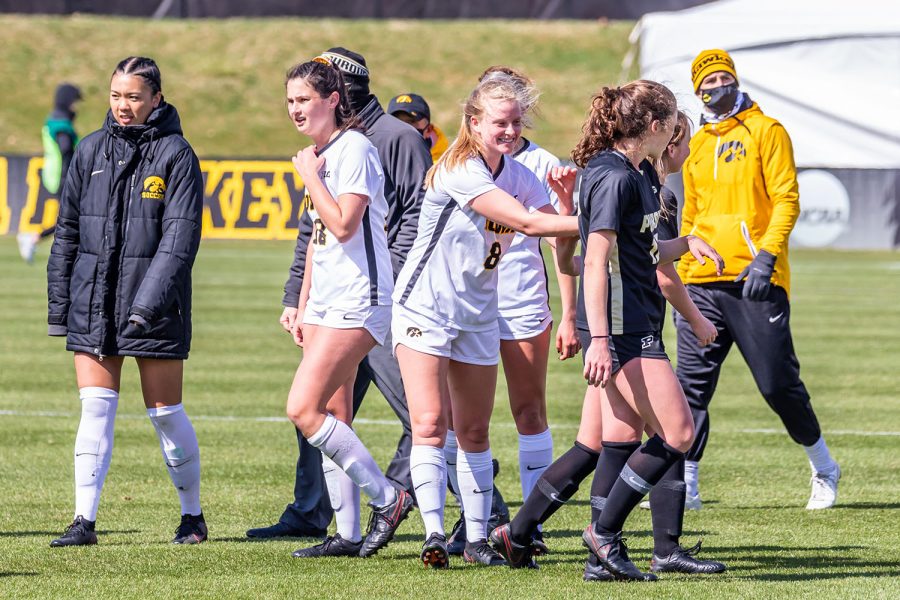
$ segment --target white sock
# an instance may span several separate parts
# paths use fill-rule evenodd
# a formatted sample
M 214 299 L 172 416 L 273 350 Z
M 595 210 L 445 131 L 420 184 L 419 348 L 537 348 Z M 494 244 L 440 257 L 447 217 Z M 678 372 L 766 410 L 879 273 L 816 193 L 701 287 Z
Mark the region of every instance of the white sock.
M 76 437 L 74 454 L 75 488 L 75 516 L 80 515 L 90 521 L 95 521 L 101 492 L 111 459 L 114 437 L 114 421 L 117 409 L 119 395 L 116 391 L 99 387 L 84 387 L 79 390 L 82 407 L 81 419 Z
M 387 480 L 366 448 L 350 427 L 329 413 L 319 430 L 307 439 L 310 444 L 318 448 L 345 472 L 350 479 L 371 499 L 370 504 L 379 508 L 396 501 L 396 493 L 393 487 Z
M 553 461 L 553 439 L 549 428 L 542 433 L 531 435 L 518 434 L 519 462 L 520 479 L 523 499 L 527 499 L 537 481 L 546 469 Z
M 832 457 L 825 441 L 822 436 L 811 446 L 804 446 L 804 449 L 807 453 L 812 471 L 815 473 L 827 474 L 832 472 L 838 466 Z
M 410 455 L 410 469 L 412 482 L 415 489 L 417 502 L 426 529 L 426 538 L 435 533 L 444 535 L 444 503 L 446 496 L 447 472 L 444 457 L 444 451 L 440 448 L 424 445 L 412 445 Z
M 156 408 L 148 408 L 147 413 L 157 433 L 162 453 L 172 481 L 178 493 L 182 514 L 201 515 L 200 496 L 200 458 L 198 442 L 194 428 L 184 409 L 183 404 Z
M 686 460 L 685 463 L 685 475 L 686 493 L 687 497 L 694 497 L 699 495 L 698 485 L 699 481 L 699 462 Z
M 443 448 L 447 477 L 453 489 L 453 493 L 458 505 L 462 508 L 462 502 L 459 490 L 458 474 L 457 470 L 458 452 L 458 445 L 456 436 L 454 430 L 448 430 L 446 435 L 444 448 Z
M 491 449 L 481 452 L 469 452 L 459 449 L 457 454 L 458 460 L 458 476 L 466 524 L 466 534 L 468 542 L 475 542 L 487 538 L 487 525 L 491 512 L 493 488 L 493 470 Z
M 341 468 L 323 453 L 322 457 L 323 469 L 331 504 L 335 514 L 337 532 L 343 539 L 354 542 L 361 542 L 360 515 L 360 490 Z

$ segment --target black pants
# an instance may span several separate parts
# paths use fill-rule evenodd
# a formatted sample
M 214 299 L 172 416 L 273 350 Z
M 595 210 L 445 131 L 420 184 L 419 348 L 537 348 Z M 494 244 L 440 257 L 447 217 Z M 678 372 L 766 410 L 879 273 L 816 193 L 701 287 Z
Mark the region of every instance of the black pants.
M 696 440 L 686 455 L 687 460 L 699 461 L 703 455 L 710 430 L 708 408 L 716 388 L 722 364 L 733 344 L 737 346 L 750 369 L 759 390 L 769 405 L 780 417 L 792 439 L 799 444 L 807 446 L 814 444 L 821 437 L 821 431 L 807 391 L 800 377 L 798 360 L 795 354 L 790 329 L 790 306 L 785 289 L 772 285 L 767 299 L 758 302 L 742 298 L 742 286 L 725 284 L 687 285 L 688 293 L 703 315 L 715 325 L 719 333 L 713 344 L 700 348 L 688 322 L 676 312 L 675 319 L 677 334 L 677 375 L 691 408 L 696 428 Z
M 411 481 L 409 460 L 412 442 L 409 412 L 403 387 L 398 363 L 391 350 L 392 344 L 389 333 L 384 345 L 374 347 L 360 364 L 353 392 L 353 415 L 357 413 L 370 383 L 374 383 L 386 399 L 404 428 L 395 454 L 385 474 L 395 487 L 405 490 L 413 494 L 414 488 Z M 286 507 L 279 521 L 297 528 L 326 529 L 332 520 L 333 514 L 322 469 L 320 450 L 308 443 L 298 428 L 297 435 L 299 447 L 294 493 L 294 502 Z

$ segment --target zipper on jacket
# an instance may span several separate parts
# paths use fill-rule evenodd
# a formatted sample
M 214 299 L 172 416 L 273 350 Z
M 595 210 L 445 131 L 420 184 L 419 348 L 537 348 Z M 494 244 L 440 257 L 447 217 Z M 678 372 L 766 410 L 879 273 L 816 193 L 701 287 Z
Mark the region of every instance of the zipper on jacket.
M 136 172 L 132 174 L 129 190 L 128 199 L 126 205 L 124 218 L 125 222 L 125 226 L 124 230 L 122 244 L 123 242 L 123 252 L 127 238 L 127 234 L 130 222 L 129 221 L 130 210 L 132 202 Z
M 103 361 L 105 357 L 105 355 L 101 354 L 99 346 L 98 348 L 94 348 L 94 354 L 98 356 L 99 363 Z

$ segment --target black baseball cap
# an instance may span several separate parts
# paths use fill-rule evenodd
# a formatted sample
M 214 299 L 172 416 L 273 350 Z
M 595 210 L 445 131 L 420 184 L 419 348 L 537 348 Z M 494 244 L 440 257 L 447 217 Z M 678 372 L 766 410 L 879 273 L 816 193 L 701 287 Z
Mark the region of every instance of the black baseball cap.
M 388 108 L 387 112 L 392 115 L 399 112 L 404 112 L 409 114 L 417 120 L 424 118 L 430 120 L 430 110 L 428 105 L 422 96 L 411 93 L 405 93 L 397 96 L 391 99 Z

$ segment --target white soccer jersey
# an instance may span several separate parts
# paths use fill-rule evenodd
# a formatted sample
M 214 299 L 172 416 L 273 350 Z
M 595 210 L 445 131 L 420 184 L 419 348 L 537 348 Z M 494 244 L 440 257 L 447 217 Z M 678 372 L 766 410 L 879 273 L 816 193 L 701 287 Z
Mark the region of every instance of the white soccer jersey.
M 419 220 L 418 235 L 397 280 L 393 300 L 413 311 L 439 320 L 455 328 L 470 331 L 485 331 L 497 327 L 497 265 L 516 234 L 512 229 L 492 222 L 472 210 L 469 203 L 478 196 L 499 188 L 514 196 L 529 210 L 534 210 L 548 203 L 546 194 L 534 174 L 522 165 L 504 156 L 495 178 L 481 158 L 471 158 L 463 165 L 449 172 L 445 169 L 439 170 L 424 197 Z
M 506 252 L 500 267 L 498 286 L 499 296 L 499 315 L 505 318 L 526 315 L 538 315 L 549 310 L 549 297 L 547 287 L 547 275 L 540 247 L 541 238 L 527 236 L 516 232 L 512 243 Z M 543 186 L 546 195 L 556 210 L 560 210 L 558 199 L 547 182 L 547 175 L 552 168 L 560 165 L 559 158 L 530 141 L 524 139 L 525 145 L 512 157 L 534 173 Z
M 385 230 L 387 206 L 383 191 L 384 175 L 376 149 L 363 134 L 352 130 L 341 133 L 318 152 L 326 160 L 320 175 L 335 201 L 343 194 L 353 193 L 368 196 L 368 205 L 359 228 L 350 239 L 342 243 L 327 229 L 307 196 L 306 203 L 313 223 L 312 242 L 314 248 L 309 303 L 320 308 L 325 307 L 350 311 L 376 305 L 390 305 L 393 287 L 392 270 Z

